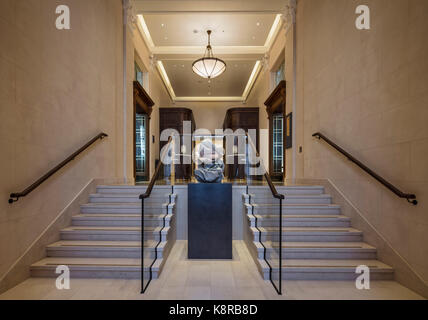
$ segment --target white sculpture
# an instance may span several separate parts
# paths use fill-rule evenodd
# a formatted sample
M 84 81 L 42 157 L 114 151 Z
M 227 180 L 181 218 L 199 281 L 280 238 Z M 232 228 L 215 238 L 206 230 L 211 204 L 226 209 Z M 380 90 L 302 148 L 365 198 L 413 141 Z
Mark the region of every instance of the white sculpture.
M 197 180 L 202 183 L 220 183 L 224 177 L 223 173 L 224 167 L 224 163 L 222 157 L 223 152 L 219 147 L 212 143 L 211 139 L 205 139 L 200 143 L 195 151 L 197 152 L 198 156 L 198 169 L 195 170 L 195 176 Z

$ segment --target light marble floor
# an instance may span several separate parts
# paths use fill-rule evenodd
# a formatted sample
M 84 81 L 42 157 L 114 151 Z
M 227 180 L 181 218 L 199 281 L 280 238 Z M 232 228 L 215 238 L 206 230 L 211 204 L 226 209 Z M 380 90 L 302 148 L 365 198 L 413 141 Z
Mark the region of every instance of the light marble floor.
M 160 278 L 152 281 L 145 295 L 140 294 L 140 280 L 102 279 L 71 279 L 71 290 L 57 290 L 55 286 L 55 279 L 35 278 L 30 278 L 0 296 L 0 300 L 11 299 L 132 299 L 217 299 L 221 300 L 238 299 L 271 300 L 280 299 L 423 299 L 419 295 L 394 281 L 372 281 L 370 290 L 357 290 L 353 281 L 283 281 L 284 294 L 278 297 L 270 282 L 262 279 L 243 241 L 234 241 L 234 259 L 230 261 L 214 261 L 186 260 L 186 241 L 177 241 L 170 254 Z

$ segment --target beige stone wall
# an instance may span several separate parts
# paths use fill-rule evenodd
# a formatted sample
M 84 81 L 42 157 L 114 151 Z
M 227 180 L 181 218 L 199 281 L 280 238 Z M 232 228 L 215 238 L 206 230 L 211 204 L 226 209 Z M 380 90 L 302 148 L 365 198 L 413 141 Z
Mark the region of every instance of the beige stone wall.
M 120 175 L 121 160 L 116 156 L 121 150 L 120 120 L 122 95 L 121 82 L 122 41 L 121 28 L 121 0 L 88 1 L 84 0 L 62 1 L 71 8 L 71 30 L 59 31 L 55 28 L 55 9 L 59 2 L 51 0 L 0 0 L 0 151 L 0 278 L 84 186 L 95 177 L 112 178 Z M 9 193 L 22 190 L 101 131 L 108 133 L 108 138 L 96 144 L 25 198 L 12 205 L 7 203 Z
M 363 2 L 370 7 L 372 28 L 368 31 L 358 31 L 355 26 L 357 1 L 329 0 L 298 0 L 297 32 L 298 86 L 297 109 L 302 118 L 303 130 L 297 135 L 298 145 L 303 145 L 303 154 L 299 159 L 298 178 L 330 179 L 411 267 L 426 282 L 428 278 L 428 190 L 428 172 L 427 167 L 428 145 L 428 43 L 426 39 L 428 28 L 428 0 L 370 0 Z M 405 192 L 416 193 L 420 204 L 415 207 L 396 196 L 324 143 L 318 141 L 310 136 L 319 130 Z

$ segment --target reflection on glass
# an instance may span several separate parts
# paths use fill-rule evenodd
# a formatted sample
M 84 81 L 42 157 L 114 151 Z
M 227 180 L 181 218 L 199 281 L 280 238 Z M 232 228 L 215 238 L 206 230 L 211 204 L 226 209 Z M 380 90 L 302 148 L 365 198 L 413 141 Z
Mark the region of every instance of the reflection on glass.
M 147 178 L 148 174 L 146 171 L 146 136 L 147 116 L 143 114 L 138 114 L 137 112 L 136 117 L 136 176 L 138 182 Z
M 284 127 L 283 129 L 284 120 L 282 114 L 275 114 L 273 117 L 273 170 L 273 174 L 282 174 L 283 170 L 283 133 Z
M 139 82 L 143 88 L 143 73 L 141 69 L 135 61 L 135 81 Z
M 285 80 L 285 60 L 280 66 L 278 70 L 276 71 L 274 75 L 275 77 L 275 87 L 283 80 Z

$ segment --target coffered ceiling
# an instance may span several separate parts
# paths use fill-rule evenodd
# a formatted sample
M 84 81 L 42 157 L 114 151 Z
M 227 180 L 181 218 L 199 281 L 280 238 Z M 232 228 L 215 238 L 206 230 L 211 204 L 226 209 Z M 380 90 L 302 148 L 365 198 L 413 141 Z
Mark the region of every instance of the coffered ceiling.
M 281 26 L 280 15 L 272 11 L 262 12 L 240 12 L 208 11 L 195 12 L 189 11 L 164 11 L 142 12 L 138 14 L 138 28 L 147 46 L 153 55 L 156 61 L 157 68 L 172 99 L 176 101 L 245 101 L 261 69 L 261 60 L 269 50 Z M 192 61 L 203 56 L 207 42 L 206 30 L 212 30 L 211 42 L 215 56 L 224 60 L 227 65 L 226 71 L 219 77 L 209 81 L 198 76 L 192 70 Z

